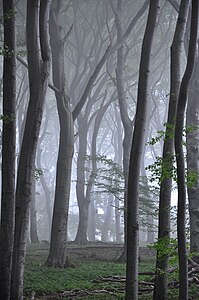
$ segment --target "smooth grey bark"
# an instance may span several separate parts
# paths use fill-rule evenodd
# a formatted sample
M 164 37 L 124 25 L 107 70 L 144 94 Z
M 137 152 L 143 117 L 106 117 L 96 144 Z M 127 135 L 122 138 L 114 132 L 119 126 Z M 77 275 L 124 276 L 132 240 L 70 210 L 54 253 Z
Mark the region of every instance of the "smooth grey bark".
M 66 89 L 66 77 L 64 67 L 65 67 L 64 60 L 64 50 L 65 40 L 63 36 L 62 28 L 59 23 L 59 16 L 61 3 L 57 0 L 53 0 L 50 12 L 50 40 L 52 52 L 52 60 L 53 82 L 56 87 L 59 91 L 55 92 L 60 126 L 60 130 L 59 147 L 57 163 L 55 195 L 53 213 L 51 234 L 50 249 L 48 257 L 45 263 L 45 265 L 53 267 L 61 267 L 59 268 L 67 267 L 66 255 L 67 228 L 70 192 L 71 176 L 72 160 L 74 149 L 74 128 L 72 115 L 70 107 L 70 99 Z
M 87 237 L 88 217 L 88 213 L 90 201 L 90 199 L 86 199 L 85 182 L 85 165 L 86 153 L 87 145 L 86 140 L 87 142 L 87 136 L 88 124 L 87 117 L 84 115 L 80 114 L 77 119 L 78 123 L 79 131 L 79 145 L 77 161 L 77 175 L 76 192 L 79 209 L 79 220 L 77 233 L 74 242 L 78 244 L 86 244 L 88 241 Z
M 101 237 L 101 241 L 103 242 L 107 242 L 109 241 L 108 236 L 109 231 L 110 227 L 110 224 L 112 216 L 113 211 L 112 210 L 112 206 L 113 200 L 114 198 L 112 194 L 109 194 L 108 199 L 107 207 L 106 210 L 105 217 L 102 229 Z
M 45 198 L 45 204 L 48 223 L 48 236 L 50 240 L 51 229 L 52 215 L 50 203 L 51 197 L 51 193 L 46 181 L 44 175 L 41 175 L 40 177 L 40 181 L 44 192 Z M 41 153 L 42 151 L 40 147 L 39 148 L 37 152 L 37 167 L 42 170 L 41 159 Z
M 150 187 L 149 187 L 147 175 L 145 166 L 143 157 L 142 159 L 142 163 L 141 172 L 142 181 L 144 188 L 145 191 L 144 192 L 148 200 L 146 204 L 145 205 L 144 209 L 146 212 L 147 231 L 147 243 L 154 243 L 155 241 L 155 229 L 153 225 L 154 225 L 154 213 L 153 208 L 151 208 L 152 203 L 154 202 L 152 199 L 152 197 L 150 191 Z M 146 151 L 144 151 L 142 156 L 146 155 Z M 149 122 L 147 122 L 148 127 L 149 126 Z M 147 141 L 145 138 L 145 145 Z
M 146 27 L 143 40 L 141 54 L 139 74 L 137 104 L 135 118 L 135 124 L 131 148 L 129 170 L 128 180 L 127 201 L 127 255 L 126 278 L 126 291 L 125 300 L 134 300 L 138 299 L 138 249 L 139 243 L 138 239 L 139 233 L 138 212 L 139 198 L 139 179 L 141 164 L 142 154 L 144 146 L 147 118 L 147 113 L 149 105 L 149 85 L 150 63 L 152 44 L 159 13 L 159 0 L 151 0 L 150 3 Z
M 31 200 L 30 218 L 30 239 L 31 243 L 39 243 L 39 240 L 37 232 L 37 219 L 36 202 L 36 198 L 35 194 L 36 190 L 36 180 L 37 179 L 33 178 L 32 185 L 32 190 L 31 195 L 32 193 Z
M 42 117 L 50 69 L 50 51 L 48 29 L 48 22 L 50 3 L 52 1 L 43 0 L 27 1 L 27 22 L 26 26 L 27 32 L 27 46 L 29 73 L 29 82 L 30 96 L 23 139 L 20 154 L 17 177 L 16 196 L 15 233 L 12 270 L 11 291 L 11 300 L 23 300 L 23 284 L 24 266 L 26 250 L 26 246 L 28 233 L 31 199 L 32 181 L 34 176 L 36 149 L 38 140 Z
M 4 36 L 4 49 L 5 51 L 3 59 L 3 117 L 2 140 L 2 177 L 1 212 L 0 235 L 0 294 L 2 299 L 9 300 L 10 298 L 11 275 L 14 235 L 14 223 L 15 201 L 15 159 L 16 137 L 16 123 L 15 119 L 16 113 L 16 68 L 15 45 L 15 1 L 11 0 L 3 0 L 3 14 Z
M 153 215 L 150 215 L 150 211 L 147 216 L 147 243 L 154 243 L 155 241 L 155 234 L 154 223 L 154 219 Z
M 115 161 L 120 165 L 122 165 L 122 159 L 121 155 L 123 146 L 121 142 L 122 140 L 123 133 L 122 128 L 122 124 L 120 118 L 120 113 L 118 109 L 115 104 L 115 111 L 116 127 L 117 129 L 115 133 L 114 140 L 114 148 L 117 149 L 115 156 Z M 117 243 L 121 243 L 121 241 L 123 233 L 121 229 L 121 213 L 120 206 L 121 208 L 120 201 L 117 197 L 115 197 L 114 202 L 115 202 L 114 206 L 115 222 L 115 240 Z M 125 253 L 125 251 L 122 252 Z
M 175 147 L 177 167 L 177 175 L 178 197 L 177 220 L 178 251 L 179 263 L 179 299 L 186 300 L 188 299 L 188 264 L 186 232 L 186 190 L 185 167 L 185 160 L 183 150 L 183 134 L 185 114 L 189 84 L 193 70 L 194 66 L 197 40 L 198 24 L 199 2 L 193 0 L 192 3 L 191 24 L 189 45 L 187 63 L 184 75 L 181 83 L 178 101 L 176 120 L 175 129 Z
M 187 131 L 190 127 L 191 131 L 187 132 L 186 138 L 187 160 L 187 171 L 189 175 L 194 174 L 197 176 L 195 177 L 196 181 L 193 184 L 193 186 L 189 185 L 187 186 L 188 194 L 189 207 L 190 225 L 190 252 L 199 252 L 199 228 L 198 224 L 199 218 L 199 203 L 198 199 L 199 191 L 199 178 L 196 174 L 199 174 L 199 163 L 198 165 L 199 156 L 199 103 L 198 99 L 199 95 L 199 84 L 198 79 L 199 61 L 197 56 L 194 73 L 191 80 L 189 91 L 187 108 L 186 117 L 186 125 Z M 197 256 L 195 261 L 199 262 L 199 258 Z
M 166 131 L 166 137 L 164 141 L 162 159 L 167 162 L 168 170 L 172 170 L 173 163 L 174 145 L 174 140 L 171 134 L 173 132 L 176 118 L 177 104 L 181 80 L 180 68 L 181 62 L 181 53 L 182 53 L 184 37 L 185 33 L 189 7 L 189 0 L 181 0 L 180 8 L 177 22 L 174 36 L 171 48 L 171 52 L 170 89 L 169 108 L 168 113 Z M 159 210 L 158 233 L 158 239 L 166 239 L 169 244 L 170 232 L 170 204 L 171 198 L 172 180 L 171 176 L 163 179 L 160 184 Z M 156 271 L 155 284 L 153 298 L 155 300 L 160 300 L 158 299 L 167 300 L 168 298 L 168 281 L 167 277 L 168 259 L 167 255 L 162 256 L 160 251 L 157 251 L 156 262 Z
M 126 97 L 124 87 L 124 65 L 125 61 L 124 56 L 124 46 L 125 45 L 121 44 L 117 51 L 117 58 L 116 77 L 116 81 L 120 111 L 120 114 L 124 130 L 123 147 L 123 165 L 125 185 L 124 190 L 124 250 L 118 260 L 120 262 L 126 262 L 126 215 L 127 205 L 126 203 L 128 183 L 128 174 L 130 154 L 132 137 L 134 122 L 130 118 L 128 114 L 128 110 L 126 101 Z M 113 10 L 115 17 L 115 22 L 117 33 L 117 42 L 119 46 L 123 36 L 123 29 L 121 16 L 122 10 L 122 1 L 118 0 L 117 3 L 117 8 L 115 9 L 113 4 L 111 1 L 111 6 Z M 143 5 L 136 15 L 135 18 L 138 20 L 144 13 L 147 8 L 149 1 L 145 1 Z
M 88 237 L 89 241 L 93 242 L 95 241 L 96 227 L 96 210 L 95 206 L 94 199 L 91 199 L 91 201 L 89 207 L 88 225 Z
M 123 234 L 123 232 L 121 230 L 121 221 L 120 221 L 121 219 L 120 204 L 119 200 L 115 197 L 114 201 L 115 201 L 114 213 L 115 217 L 115 242 L 117 243 L 121 243 L 121 238 Z

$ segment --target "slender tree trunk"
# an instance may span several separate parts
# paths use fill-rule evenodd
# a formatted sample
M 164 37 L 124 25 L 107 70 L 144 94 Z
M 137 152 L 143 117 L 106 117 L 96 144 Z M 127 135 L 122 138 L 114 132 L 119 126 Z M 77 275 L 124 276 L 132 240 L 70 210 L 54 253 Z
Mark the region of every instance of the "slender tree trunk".
M 86 198 L 88 202 L 89 200 L 89 209 L 92 201 L 93 203 L 92 202 L 93 208 L 93 212 L 94 210 L 94 199 L 90 201 L 91 196 L 91 192 L 93 188 L 94 183 L 97 173 L 97 164 L 96 160 L 97 152 L 97 139 L 100 126 L 104 115 L 106 111 L 110 105 L 112 101 L 113 100 L 108 101 L 104 106 L 104 100 L 106 99 L 107 93 L 105 92 L 104 98 L 96 116 L 94 126 L 92 138 L 91 148 L 92 166 L 91 173 L 88 182 L 86 192 Z M 95 235 L 95 226 L 93 223 L 94 228 L 87 229 L 87 231 L 89 231 L 93 233 L 93 238 Z M 95 211 L 93 216 L 90 215 L 90 217 L 94 222 L 95 216 Z
M 181 84 L 178 102 L 175 130 L 175 147 L 177 166 L 177 174 L 178 196 L 177 224 L 178 244 L 179 268 L 179 299 L 186 300 L 188 299 L 188 262 L 186 240 L 186 191 L 185 168 L 183 148 L 183 130 L 184 126 L 185 106 L 186 108 L 188 89 L 190 80 L 194 66 L 196 47 L 197 39 L 198 17 L 198 8 L 199 4 L 198 1 L 192 0 L 192 9 L 191 22 L 190 37 L 188 54 L 187 63 L 186 69 Z
M 85 163 L 86 153 L 87 143 L 86 145 L 87 137 L 87 129 L 88 127 L 87 122 L 87 118 L 82 116 L 83 115 L 79 115 L 78 119 L 79 133 L 79 147 L 77 161 L 77 177 L 76 190 L 77 200 L 79 208 L 79 219 L 78 228 L 75 240 L 74 242 L 78 244 L 84 244 L 88 243 L 87 235 L 88 221 L 88 212 L 90 199 L 86 198 L 85 181 Z
M 72 114 L 70 108 L 70 100 L 66 90 L 66 85 L 64 57 L 64 40 L 61 26 L 59 24 L 60 1 L 54 0 L 51 7 L 50 18 L 50 31 L 52 54 L 53 83 L 59 91 L 55 93 L 57 102 L 57 106 L 60 125 L 60 138 L 57 165 L 56 181 L 55 196 L 53 214 L 51 234 L 50 249 L 49 255 L 45 264 L 52 267 L 66 267 L 66 252 L 67 230 L 69 204 L 71 177 L 71 172 L 74 143 L 73 123 Z
M 135 119 L 135 124 L 131 149 L 129 170 L 128 183 L 127 206 L 127 256 L 126 279 L 126 300 L 138 300 L 138 248 L 139 244 L 138 239 L 139 234 L 138 213 L 138 207 L 139 201 L 138 197 L 139 181 L 142 154 L 144 146 L 147 117 L 147 111 L 149 107 L 149 85 L 150 63 L 152 43 L 159 13 L 159 0 L 151 0 L 150 3 L 146 28 L 143 40 L 139 73 L 138 90 L 137 105 Z
M 126 97 L 124 87 L 124 47 L 125 46 L 121 45 L 117 52 L 117 62 L 116 75 L 117 89 L 120 112 L 122 123 L 124 128 L 123 151 L 123 161 L 124 179 L 125 183 L 124 188 L 124 241 L 124 250 L 122 254 L 117 261 L 121 262 L 126 262 L 126 222 L 127 200 L 127 195 L 128 175 L 129 163 L 131 146 L 133 127 L 133 123 L 128 115 L 128 110 L 126 101 Z M 117 9 L 118 10 L 114 9 L 115 17 L 115 21 L 117 32 L 117 39 L 118 43 L 121 40 L 123 32 L 121 15 L 122 11 L 122 1 L 118 0 L 117 3 Z
M 51 193 L 44 176 L 43 174 L 40 178 L 41 184 L 44 192 L 45 198 L 45 205 L 47 217 L 48 229 L 48 238 L 46 239 L 50 239 L 51 231 L 52 215 L 50 203 L 51 199 Z M 37 165 L 39 169 L 42 169 L 41 160 L 41 154 L 42 150 L 39 148 L 37 152 Z
M 30 221 L 30 239 L 31 243 L 39 243 L 39 241 L 37 231 L 37 219 L 36 202 L 35 192 L 36 186 L 36 180 L 34 177 L 32 184 L 32 193 L 31 204 Z
M 2 147 L 2 184 L 1 207 L 0 241 L 0 294 L 2 299 L 9 300 L 10 298 L 11 273 L 14 236 L 15 187 L 15 159 L 16 137 L 16 124 L 15 119 L 16 107 L 16 69 L 15 46 L 15 5 L 13 0 L 3 0 L 4 42 L 4 49 L 5 49 L 3 65 L 3 114 Z
M 88 237 L 89 241 L 93 242 L 95 241 L 96 225 L 96 210 L 95 206 L 94 199 L 92 199 L 90 204 L 89 206 L 89 210 L 88 227 Z
M 171 48 L 171 80 L 170 93 L 169 106 L 166 130 L 166 137 L 164 141 L 163 152 L 162 156 L 163 160 L 167 162 L 167 169 L 172 170 L 173 163 L 174 145 L 174 140 L 172 136 L 174 128 L 177 108 L 177 103 L 179 92 L 181 78 L 180 71 L 180 67 L 181 61 L 180 61 L 186 27 L 187 20 L 189 7 L 189 0 L 182 0 L 180 6 L 179 14 L 176 26 L 173 42 Z M 171 176 L 162 180 L 160 186 L 159 213 L 158 235 L 158 239 L 167 239 L 169 244 L 170 232 L 170 204 L 171 198 L 172 180 Z M 156 260 L 156 272 L 155 285 L 153 299 L 156 300 L 168 300 L 168 283 L 167 278 L 168 258 L 167 254 L 163 256 L 158 250 Z
M 199 253 L 199 228 L 198 224 L 199 218 L 199 203 L 198 199 L 199 191 L 199 179 L 197 175 L 199 172 L 199 166 L 198 162 L 199 158 L 199 118 L 198 114 L 199 108 L 199 100 L 198 102 L 199 94 L 199 84 L 198 80 L 199 74 L 199 60 L 197 56 L 197 61 L 195 65 L 195 69 L 190 86 L 188 100 L 186 118 L 186 128 L 191 130 L 187 132 L 186 138 L 187 160 L 187 170 L 188 174 L 192 174 L 195 178 L 195 182 L 193 182 L 193 186 L 189 185 L 187 186 L 188 192 L 189 209 L 190 223 L 190 252 Z M 194 258 L 199 263 L 199 258 L 198 256 Z
M 107 242 L 109 241 L 108 236 L 109 229 L 110 227 L 110 223 L 112 216 L 112 211 L 113 195 L 111 194 L 109 194 L 107 206 L 105 217 L 104 224 L 103 222 L 102 235 L 101 239 L 103 242 Z
M 119 207 L 120 205 L 119 206 L 119 201 L 115 196 L 115 240 L 117 243 L 121 243 L 121 226 L 120 219 L 121 215 Z
M 150 211 L 147 216 L 147 243 L 154 243 L 155 241 L 155 234 L 153 226 L 154 224 L 154 219 L 152 215 L 151 216 Z
M 27 48 L 28 54 L 29 76 L 30 99 L 29 102 L 23 139 L 20 154 L 17 178 L 16 197 L 15 234 L 12 271 L 11 292 L 11 300 L 23 300 L 23 284 L 24 266 L 28 231 L 31 200 L 32 181 L 34 177 L 36 149 L 38 140 L 44 105 L 50 69 L 50 52 L 48 30 L 48 22 L 50 3 L 52 1 L 43 0 L 27 1 Z

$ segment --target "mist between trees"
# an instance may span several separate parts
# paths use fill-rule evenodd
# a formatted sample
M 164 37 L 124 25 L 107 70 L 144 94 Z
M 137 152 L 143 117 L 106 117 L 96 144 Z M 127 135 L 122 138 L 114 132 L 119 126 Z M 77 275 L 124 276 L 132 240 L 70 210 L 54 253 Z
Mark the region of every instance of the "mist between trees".
M 138 248 L 154 242 L 157 251 L 155 283 L 153 299 L 168 300 L 168 283 L 167 272 L 170 253 L 162 253 L 162 248 L 169 248 L 175 238 L 177 242 L 176 249 L 179 259 L 179 299 L 188 299 L 188 252 L 193 253 L 192 257 L 198 264 L 199 240 L 199 204 L 198 151 L 199 147 L 198 58 L 197 31 L 198 25 L 198 1 L 178 0 L 66 0 L 41 0 L 28 1 L 1 0 L 0 62 L 1 129 L 1 216 L 0 239 L 0 294 L 4 299 L 23 300 L 23 287 L 24 265 L 27 243 L 50 243 L 49 253 L 45 266 L 67 268 L 67 242 L 83 245 L 97 241 L 124 244 L 124 250 L 119 260 L 126 263 L 126 299 L 138 299 Z

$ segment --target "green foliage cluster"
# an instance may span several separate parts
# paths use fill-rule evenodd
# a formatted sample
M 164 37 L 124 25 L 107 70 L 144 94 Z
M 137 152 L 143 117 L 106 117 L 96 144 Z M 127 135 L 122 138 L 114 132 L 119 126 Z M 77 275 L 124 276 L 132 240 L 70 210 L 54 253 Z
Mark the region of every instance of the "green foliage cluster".
M 146 167 L 146 171 L 147 170 L 151 172 L 151 176 L 149 177 L 149 181 L 152 182 L 156 181 L 159 185 L 163 180 L 171 178 L 175 182 L 177 182 L 177 176 L 176 159 L 175 155 L 168 154 L 166 158 L 160 157 L 156 157 L 156 161 L 152 164 Z M 185 170 L 185 175 L 186 183 L 187 187 L 192 188 L 193 188 L 197 185 L 198 181 L 199 174 L 195 171 L 192 171 L 194 170 L 188 172 L 187 167 Z
M 17 117 L 13 114 L 9 115 L 11 116 L 7 115 L 2 115 L 0 116 L 0 120 L 1 120 L 5 123 L 13 122 L 16 118 Z
M 5 14 L 4 15 L 3 19 L 5 24 L 6 21 L 8 21 L 13 18 L 13 16 L 17 15 L 16 14 L 16 11 L 14 11 L 11 9 Z
M 172 179 L 176 182 L 177 182 L 176 156 L 170 153 L 168 153 L 166 157 L 167 158 L 160 157 L 156 157 L 156 161 L 152 164 L 147 167 L 146 166 L 146 170 L 150 171 L 151 175 L 149 180 L 152 182 L 156 181 L 160 184 L 163 180 L 171 178 Z M 173 124 L 166 123 L 163 125 L 167 128 L 166 129 L 165 131 L 157 131 L 158 135 L 157 137 L 153 137 L 148 143 L 150 145 L 154 145 L 161 140 L 165 140 L 170 138 L 174 138 L 175 130 L 175 128 Z M 199 175 L 194 171 L 190 171 L 188 172 L 186 168 L 186 183 L 188 187 L 192 188 L 197 185 Z M 183 130 L 183 137 L 186 137 L 187 134 L 191 133 L 195 130 L 198 130 L 198 126 L 191 125 L 186 127 Z M 183 145 L 187 145 L 185 141 L 183 141 Z
M 14 54 L 12 53 L 16 53 L 12 50 L 11 51 L 7 45 L 3 46 L 5 47 L 0 47 L 0 55 L 3 55 L 5 57 L 10 57 Z
M 43 170 L 38 168 L 36 168 L 34 172 L 34 176 L 36 180 L 39 180 L 40 176 L 43 175 Z
M 10 57 L 14 54 L 18 55 L 19 56 L 25 56 L 27 52 L 25 51 L 27 50 L 20 50 L 16 51 L 10 50 L 8 46 L 4 45 L 6 46 L 2 47 L 0 45 L 0 55 L 4 56 L 5 57 Z
M 197 185 L 198 181 L 199 174 L 195 171 L 191 170 L 188 172 L 187 170 L 186 175 L 187 186 L 190 188 L 193 188 Z
M 149 248 L 151 248 L 157 251 L 158 255 L 158 258 L 167 257 L 177 257 L 177 246 L 178 246 L 177 242 L 177 238 L 163 237 L 165 238 L 160 238 L 154 243 L 150 245 L 149 244 Z
M 124 188 L 124 178 L 122 166 L 117 163 L 116 163 L 111 159 L 110 159 L 105 156 L 98 156 L 95 158 L 98 163 L 98 167 L 97 176 L 95 181 L 95 185 L 100 193 L 110 193 L 112 194 L 120 200 L 124 199 L 123 198 Z
M 166 179 L 172 178 L 176 183 L 177 179 L 177 170 L 175 166 L 175 155 L 169 154 L 164 158 L 162 157 L 156 157 L 156 161 L 152 164 L 145 168 L 151 172 L 151 175 L 149 179 L 151 183 L 152 182 L 156 181 L 159 183 Z
M 122 204 L 124 201 L 124 196 L 125 188 L 124 175 L 122 166 L 110 159 L 105 156 L 98 156 L 94 158 L 98 164 L 97 171 L 97 175 L 95 181 L 95 188 L 96 186 L 95 194 L 99 194 L 102 195 L 103 193 L 107 194 L 111 194 L 118 199 Z M 149 184 L 147 177 L 143 176 L 140 176 L 139 181 L 139 211 L 140 211 L 139 215 L 142 216 L 140 220 L 143 227 L 148 227 L 149 225 L 146 220 L 146 217 L 149 213 L 154 215 L 152 216 L 157 218 L 157 205 L 158 195 L 156 190 L 153 186 Z M 90 160 L 93 158 L 90 156 L 86 158 Z M 123 205 L 119 208 L 123 210 Z
M 154 145 L 158 142 L 162 140 L 165 140 L 170 138 L 174 138 L 175 132 L 175 126 L 173 124 L 165 123 L 164 126 L 165 127 L 167 128 L 164 130 L 157 131 L 158 135 L 156 137 L 152 137 L 150 141 L 149 140 L 148 144 L 153 146 Z

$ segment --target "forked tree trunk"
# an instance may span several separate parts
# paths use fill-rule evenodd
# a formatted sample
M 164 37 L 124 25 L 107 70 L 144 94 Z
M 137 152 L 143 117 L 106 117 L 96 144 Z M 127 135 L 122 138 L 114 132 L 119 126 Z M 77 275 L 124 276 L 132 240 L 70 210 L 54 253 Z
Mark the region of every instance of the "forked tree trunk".
M 4 42 L 4 49 L 9 52 L 4 53 L 3 76 L 3 113 L 4 119 L 3 119 L 2 142 L 2 184 L 1 207 L 0 241 L 0 297 L 5 300 L 10 300 L 10 295 L 11 273 L 14 236 L 14 220 L 15 198 L 15 162 L 16 130 L 15 117 L 16 109 L 15 111 L 16 101 L 15 103 L 16 95 L 16 69 L 15 46 L 15 5 L 13 0 L 3 0 Z
M 142 47 L 139 73 L 138 88 L 137 104 L 135 118 L 135 123 L 130 158 L 128 182 L 127 205 L 127 255 L 126 278 L 126 293 L 125 300 L 138 300 L 138 249 L 139 243 L 138 239 L 139 233 L 138 215 L 139 193 L 139 180 L 142 155 L 144 146 L 147 118 L 147 114 L 149 106 L 149 85 L 150 63 L 152 43 L 159 13 L 159 0 L 151 0 L 150 3 L 148 17 Z
M 73 152 L 74 145 L 73 120 L 70 108 L 70 99 L 67 93 L 66 86 L 66 80 L 64 66 L 65 68 L 64 59 L 64 47 L 65 43 L 61 26 L 59 24 L 59 15 L 61 2 L 57 0 L 54 0 L 51 7 L 50 16 L 50 38 L 52 53 L 52 60 L 53 82 L 55 87 L 59 90 L 55 94 L 56 96 L 58 113 L 60 126 L 60 134 L 58 155 L 57 164 L 56 183 L 54 204 L 52 224 L 51 234 L 50 249 L 49 255 L 45 264 L 52 267 L 60 267 L 62 268 L 66 266 L 66 252 L 67 230 L 69 204 L 71 177 L 71 171 Z
M 186 68 L 181 84 L 178 102 L 175 130 L 175 147 L 177 166 L 177 174 L 178 196 L 177 221 L 178 250 L 179 264 L 179 299 L 186 300 L 188 299 L 188 265 L 186 231 L 186 189 L 185 170 L 185 166 L 183 148 L 183 132 L 184 126 L 185 110 L 187 101 L 187 97 L 189 85 L 190 80 L 194 66 L 196 47 L 197 39 L 198 17 L 198 8 L 199 4 L 198 1 L 193 0 L 192 3 L 191 26 L 190 33 L 190 37 L 188 55 Z
M 167 168 L 171 171 L 173 165 L 174 143 L 173 134 L 176 116 L 177 107 L 177 103 L 181 79 L 180 68 L 181 61 L 180 61 L 183 45 L 184 38 L 189 7 L 189 0 L 182 0 L 180 6 L 179 14 L 176 26 L 173 42 L 171 48 L 171 72 L 170 70 L 171 77 L 169 106 L 166 130 L 166 137 L 164 141 L 163 152 L 162 156 L 163 160 L 167 162 Z M 158 239 L 166 239 L 169 244 L 170 232 L 170 204 L 171 198 L 172 180 L 171 176 L 162 180 L 160 186 L 159 212 L 158 235 Z M 168 273 L 167 271 L 168 265 L 168 255 L 162 255 L 158 250 L 156 260 L 156 272 L 155 285 L 153 297 L 154 300 L 160 300 L 158 299 L 167 300 L 168 298 L 168 281 L 167 277 Z M 165 243 L 165 247 L 167 246 Z
M 43 0 L 27 1 L 27 43 L 29 74 L 29 82 L 30 96 L 23 139 L 20 154 L 17 178 L 16 197 L 15 237 L 14 242 L 11 290 L 11 300 L 23 300 L 23 283 L 24 267 L 29 220 L 31 200 L 31 196 L 32 182 L 34 178 L 35 162 L 36 150 L 39 134 L 42 118 L 43 110 L 48 82 L 50 67 L 50 53 L 48 29 L 48 22 L 50 3 L 52 1 Z

